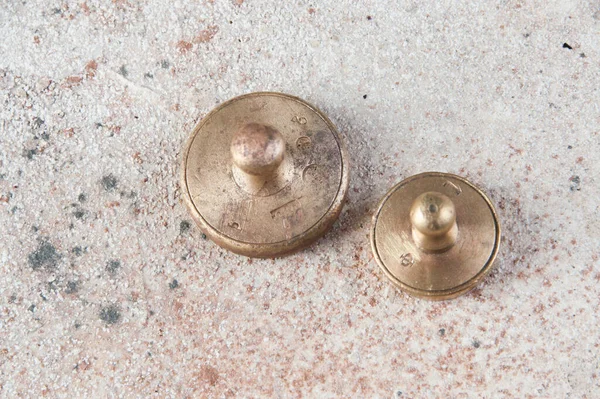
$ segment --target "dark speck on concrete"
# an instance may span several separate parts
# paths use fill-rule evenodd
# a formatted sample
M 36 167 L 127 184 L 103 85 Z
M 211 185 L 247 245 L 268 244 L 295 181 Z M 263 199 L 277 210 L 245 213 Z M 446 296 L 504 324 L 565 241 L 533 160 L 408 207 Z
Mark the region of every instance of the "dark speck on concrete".
M 367 94 L 365 94 L 364 96 L 363 94 L 363 99 L 367 99 Z
M 116 273 L 119 268 L 120 270 L 121 264 L 122 263 L 118 260 L 111 260 L 107 263 L 106 268 L 106 269 L 109 273 L 114 274 Z
M 39 117 L 34 117 L 33 122 L 33 124 L 35 128 L 39 128 L 45 123 L 44 120 Z
M 120 194 L 123 198 L 124 197 L 131 199 L 135 198 L 137 195 L 138 194 L 134 191 L 130 191 L 129 193 L 124 191 L 121 191 Z
M 36 306 L 35 304 L 31 304 L 28 309 L 28 311 L 33 312 L 34 312 Z
M 180 234 L 183 234 L 188 231 L 191 227 L 191 223 L 188 221 L 185 220 L 180 222 Z
M 56 281 L 51 281 L 47 283 L 47 287 L 48 291 L 57 292 L 58 288 Z
M 105 322 L 110 325 L 119 322 L 121 315 L 120 311 L 118 307 L 114 305 L 110 305 L 101 309 L 99 316 L 101 320 Z
M 25 157 L 30 160 L 33 159 L 34 156 L 37 155 L 37 149 L 24 149 L 23 152 L 23 157 Z
M 79 209 L 80 210 L 76 210 L 73 214 L 74 215 L 76 219 L 82 219 L 85 214 L 83 210 Z
M 32 226 L 32 228 L 31 228 L 33 232 L 38 232 L 39 228 L 36 226 Z
M 366 18 L 368 19 L 366 20 L 372 20 L 372 16 L 368 15 Z
M 117 186 L 117 181 L 116 177 L 112 174 L 108 174 L 101 178 L 101 183 L 103 187 L 106 191 L 113 191 Z
M 574 148 L 570 145 L 568 145 L 567 149 L 571 150 L 572 149 Z
M 128 72 L 125 65 L 123 65 L 119 68 L 118 73 L 125 77 L 129 76 L 128 75 Z
M 76 255 L 77 256 L 81 256 L 83 254 L 84 250 L 81 246 L 76 246 L 72 249 L 72 253 Z
M 165 59 L 160 61 L 160 66 L 164 69 L 165 69 L 169 68 L 170 64 L 168 60 Z
M 86 201 L 87 199 L 87 198 L 86 194 L 82 193 L 78 195 L 78 201 L 82 203 Z
M 144 75 L 145 78 L 152 79 L 154 78 L 154 75 L 152 73 L 148 72 L 147 71 Z
M 16 302 L 17 298 L 16 294 L 13 294 L 9 297 L 8 302 L 9 303 L 11 304 Z
M 438 330 L 438 335 L 441 337 L 445 336 L 446 331 L 445 328 L 442 328 Z
M 31 268 L 35 270 L 42 268 L 51 269 L 55 269 L 61 257 L 52 244 L 48 242 L 42 242 L 35 251 L 29 254 L 28 258 L 28 262 Z
M 68 294 L 72 294 L 76 293 L 79 289 L 79 283 L 76 281 L 69 281 L 68 283 L 67 281 L 67 286 L 65 290 L 65 293 Z
M 480 346 L 480 342 L 476 340 L 474 340 L 472 344 L 474 348 L 479 348 Z
M 572 50 L 573 49 L 572 46 L 571 47 L 568 43 L 564 42 L 566 43 L 563 43 L 562 47 L 566 49 Z
M 202 239 L 206 240 L 207 238 L 206 234 L 202 233 L 201 238 L 202 236 Z
M 575 175 L 574 175 L 569 179 L 571 183 L 570 191 L 580 191 L 581 189 L 581 180 L 579 176 Z
M 180 286 L 179 285 L 178 281 L 175 279 L 173 279 L 172 282 L 169 283 L 169 287 L 172 291 L 173 290 Z

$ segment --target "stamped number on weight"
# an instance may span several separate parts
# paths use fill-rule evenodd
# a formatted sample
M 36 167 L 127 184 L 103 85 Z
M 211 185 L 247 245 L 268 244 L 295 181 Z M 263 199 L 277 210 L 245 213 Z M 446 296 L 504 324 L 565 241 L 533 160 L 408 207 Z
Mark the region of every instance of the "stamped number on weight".
M 405 267 L 409 267 L 413 265 L 415 262 L 413 255 L 410 253 L 404 253 L 400 258 L 400 262 L 401 266 Z
M 292 118 L 292 122 L 295 122 L 300 124 L 303 125 L 307 123 L 307 119 L 305 117 L 299 116 L 295 116 Z

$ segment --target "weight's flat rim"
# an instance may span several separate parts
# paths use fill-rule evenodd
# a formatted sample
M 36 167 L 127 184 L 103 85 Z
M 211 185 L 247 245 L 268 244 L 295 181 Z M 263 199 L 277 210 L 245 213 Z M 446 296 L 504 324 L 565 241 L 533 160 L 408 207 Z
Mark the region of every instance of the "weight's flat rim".
M 328 117 L 317 107 L 299 97 L 279 92 L 260 91 L 243 94 L 232 98 L 216 106 L 197 123 L 187 140 L 181 159 L 180 169 L 181 167 L 180 180 L 183 201 L 192 218 L 204 234 L 218 245 L 232 252 L 249 257 L 268 258 L 280 257 L 300 250 L 309 246 L 325 234 L 338 218 L 344 204 L 349 187 L 349 161 L 345 143 L 340 133 Z M 257 96 L 272 96 L 286 98 L 300 103 L 316 113 L 325 123 L 334 137 L 340 150 L 341 166 L 340 184 L 337 188 L 336 196 L 327 210 L 319 220 L 301 234 L 289 240 L 283 240 L 275 243 L 259 244 L 240 241 L 227 236 L 219 231 L 207 222 L 198 210 L 193 202 L 187 181 L 187 164 L 190 151 L 195 138 L 212 115 L 220 111 L 232 103 L 248 97 L 255 97 Z
M 494 262 L 498 253 L 501 239 L 501 228 L 497 214 L 493 204 L 486 194 L 482 190 L 465 178 L 454 174 L 441 172 L 424 172 L 409 177 L 399 182 L 390 189 L 380 201 L 374 214 L 373 214 L 370 232 L 370 239 L 373 255 L 380 268 L 391 282 L 400 289 L 415 297 L 431 300 L 443 300 L 455 298 L 466 293 L 476 286 L 493 268 Z M 488 206 L 492 214 L 494 223 L 495 237 L 495 241 L 491 254 L 486 262 L 475 276 L 461 284 L 451 288 L 443 290 L 425 290 L 416 288 L 409 285 L 398 279 L 387 267 L 381 258 L 377 245 L 376 229 L 380 214 L 389 198 L 398 190 L 411 182 L 426 177 L 438 177 L 456 179 L 474 189 L 482 198 Z

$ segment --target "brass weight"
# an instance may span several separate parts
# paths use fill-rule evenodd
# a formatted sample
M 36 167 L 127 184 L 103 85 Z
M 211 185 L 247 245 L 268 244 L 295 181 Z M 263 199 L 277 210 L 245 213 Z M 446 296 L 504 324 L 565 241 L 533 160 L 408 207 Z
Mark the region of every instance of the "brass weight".
M 396 185 L 385 195 L 373 217 L 371 233 L 371 243 L 374 256 L 386 276 L 397 286 L 411 295 L 432 300 L 441 300 L 453 298 L 468 292 L 489 272 L 498 251 L 501 233 L 497 215 L 491 202 L 483 192 L 465 179 L 451 174 L 431 172 L 410 177 Z
M 336 129 L 326 116 L 315 107 L 296 97 L 280 93 L 260 92 L 239 96 L 220 105 L 208 114 L 194 129 L 183 155 L 182 176 L 183 198 L 193 219 L 207 236 L 224 248 L 249 257 L 278 257 L 298 250 L 311 244 L 325 233 L 339 216 L 348 189 L 349 179 L 348 161 L 344 143 Z

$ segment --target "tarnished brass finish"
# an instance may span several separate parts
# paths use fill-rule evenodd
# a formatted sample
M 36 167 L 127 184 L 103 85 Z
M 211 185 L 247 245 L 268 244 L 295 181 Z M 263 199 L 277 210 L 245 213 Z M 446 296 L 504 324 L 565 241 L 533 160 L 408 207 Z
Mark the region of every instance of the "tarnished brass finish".
M 489 272 L 498 251 L 501 233 L 497 215 L 491 202 L 483 192 L 465 179 L 455 175 L 436 172 L 429 172 L 410 177 L 396 185 L 385 195 L 373 217 L 371 233 L 371 243 L 374 256 L 386 276 L 397 286 L 411 295 L 432 300 L 441 300 L 454 298 L 468 292 Z
M 260 92 L 240 96 L 223 103 L 207 115 L 195 128 L 183 154 L 182 177 L 183 198 L 194 220 L 205 234 L 219 245 L 236 253 L 252 257 L 278 257 L 306 247 L 325 233 L 339 216 L 347 192 L 349 180 L 348 162 L 345 147 L 338 132 L 328 118 L 315 107 L 296 97 L 279 93 Z

